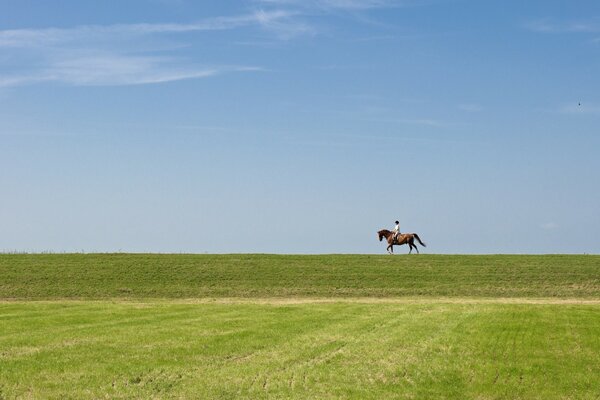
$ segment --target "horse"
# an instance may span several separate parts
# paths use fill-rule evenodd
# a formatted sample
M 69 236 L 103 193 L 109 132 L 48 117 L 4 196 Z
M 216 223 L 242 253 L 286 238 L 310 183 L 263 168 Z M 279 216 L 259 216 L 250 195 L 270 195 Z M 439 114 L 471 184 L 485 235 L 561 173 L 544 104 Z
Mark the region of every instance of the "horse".
M 398 238 L 394 240 L 394 233 L 386 229 L 378 231 L 379 242 L 385 237 L 388 244 L 387 249 L 389 254 L 393 254 L 393 245 L 402 245 L 408 243 L 410 249 L 409 254 L 411 254 L 413 248 L 419 253 L 417 246 L 414 243 L 414 239 L 418 239 L 417 240 L 421 246 L 426 247 L 425 242 L 424 244 L 416 233 L 409 233 L 399 234 Z

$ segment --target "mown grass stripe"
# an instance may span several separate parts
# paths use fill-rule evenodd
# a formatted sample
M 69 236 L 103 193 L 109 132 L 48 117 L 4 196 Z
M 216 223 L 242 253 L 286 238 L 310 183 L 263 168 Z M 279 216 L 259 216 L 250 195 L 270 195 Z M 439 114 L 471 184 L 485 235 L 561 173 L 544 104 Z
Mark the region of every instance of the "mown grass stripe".
M 592 399 L 599 393 L 596 378 L 600 372 L 600 306 L 596 305 L 415 303 L 398 304 L 342 303 L 298 304 L 192 304 L 146 303 L 143 307 L 128 302 L 56 303 L 23 302 L 14 304 L 0 304 L 0 313 L 6 305 L 24 315 L 36 315 L 28 324 L 29 330 L 21 330 L 21 341 L 12 328 L 12 319 L 0 325 L 0 386 L 5 397 L 68 398 L 351 398 L 361 399 L 398 398 L 462 399 L 467 398 L 529 398 L 560 399 L 565 398 Z

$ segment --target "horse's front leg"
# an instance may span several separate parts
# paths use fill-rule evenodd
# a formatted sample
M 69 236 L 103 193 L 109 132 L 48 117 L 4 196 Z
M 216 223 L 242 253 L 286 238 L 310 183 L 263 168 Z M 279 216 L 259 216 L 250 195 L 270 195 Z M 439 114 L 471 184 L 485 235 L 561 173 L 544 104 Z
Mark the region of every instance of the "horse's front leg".
M 387 250 L 389 254 L 393 254 L 393 245 L 390 244 L 387 248 Z

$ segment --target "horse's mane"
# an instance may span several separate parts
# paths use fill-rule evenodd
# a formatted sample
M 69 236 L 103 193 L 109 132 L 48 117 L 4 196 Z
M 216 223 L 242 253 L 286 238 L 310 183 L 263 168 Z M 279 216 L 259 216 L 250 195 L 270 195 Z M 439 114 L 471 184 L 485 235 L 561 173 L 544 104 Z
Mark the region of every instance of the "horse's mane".
M 388 234 L 392 231 L 390 231 L 386 229 L 381 229 L 383 230 L 378 231 L 378 234 Z

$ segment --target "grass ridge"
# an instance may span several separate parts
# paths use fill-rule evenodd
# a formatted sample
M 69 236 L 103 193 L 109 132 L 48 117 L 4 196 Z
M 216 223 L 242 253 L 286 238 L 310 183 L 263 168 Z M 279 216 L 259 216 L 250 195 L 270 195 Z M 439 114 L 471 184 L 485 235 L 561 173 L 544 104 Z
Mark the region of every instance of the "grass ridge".
M 205 255 L 187 254 L 18 254 L 0 255 L 0 300 L 107 299 L 264 298 L 443 298 L 525 298 L 600 299 L 600 256 L 578 255 L 432 255 L 406 256 L 368 255 L 278 255 L 256 254 Z

